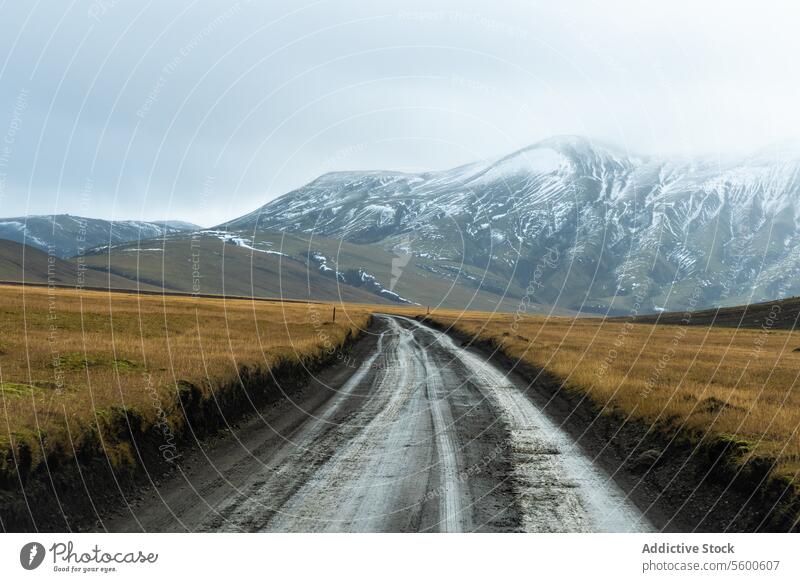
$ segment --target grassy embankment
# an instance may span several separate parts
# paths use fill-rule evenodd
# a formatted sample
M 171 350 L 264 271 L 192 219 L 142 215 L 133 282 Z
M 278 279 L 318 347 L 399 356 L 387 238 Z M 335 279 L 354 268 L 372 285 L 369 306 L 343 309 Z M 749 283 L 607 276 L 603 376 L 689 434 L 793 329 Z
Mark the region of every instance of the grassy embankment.
M 144 431 L 156 426 L 164 444 L 187 423 L 179 398 L 187 384 L 199 389 L 201 399 L 223 401 L 226 391 L 236 390 L 241 378 L 266 373 L 282 364 L 320 361 L 328 347 L 338 346 L 368 323 L 370 310 L 390 311 L 415 316 L 425 312 L 420 308 L 358 305 L 340 309 L 336 324 L 330 323 L 330 306 L 84 292 L 0 287 L 0 404 L 3 418 L 0 433 L 0 469 L 9 470 L 13 453 L 32 471 L 45 455 L 64 458 L 101 443 L 101 452 L 123 467 L 136 462 L 126 440 L 115 441 L 121 419 L 134 413 Z M 800 333 L 773 329 L 636 324 L 620 320 L 525 317 L 514 325 L 514 316 L 435 310 L 431 317 L 440 324 L 491 342 L 511 358 L 554 374 L 570 392 L 587 395 L 599 409 L 642 421 L 660 433 L 689 435 L 699 443 L 730 442 L 741 464 L 766 462 L 775 477 L 796 482 L 800 464 L 800 397 L 796 388 L 800 365 Z
M 114 466 L 133 468 L 137 464 L 127 433 L 133 418 L 138 433 L 154 435 L 165 457 L 171 455 L 171 448 L 187 422 L 181 398 L 189 387 L 196 404 L 213 398 L 225 414 L 226 393 L 259 386 L 259 378 L 268 378 L 271 370 L 319 362 L 369 323 L 369 311 L 354 307 L 331 323 L 330 305 L 259 302 L 181 297 L 138 296 L 130 294 L 0 286 L 0 415 L 0 477 L 13 478 L 15 463 L 26 473 L 34 471 L 43 459 L 63 460 L 82 453 L 108 456 Z
M 668 436 L 680 433 L 699 444 L 729 443 L 741 465 L 759 463 L 784 482 L 797 482 L 800 469 L 800 392 L 798 385 L 800 370 L 800 353 L 792 351 L 800 344 L 800 333 L 761 328 L 731 328 L 638 324 L 617 320 L 525 317 L 515 323 L 515 315 L 434 312 L 432 319 L 471 337 L 487 341 L 511 359 L 554 374 L 566 389 L 585 395 L 602 411 L 637 420 Z

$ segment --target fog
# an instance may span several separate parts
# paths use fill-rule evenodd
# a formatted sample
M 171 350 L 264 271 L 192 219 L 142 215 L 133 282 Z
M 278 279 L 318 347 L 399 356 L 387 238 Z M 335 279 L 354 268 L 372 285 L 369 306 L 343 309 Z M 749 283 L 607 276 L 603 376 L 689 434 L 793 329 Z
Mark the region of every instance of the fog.
M 107 218 L 190 220 L 208 226 L 249 211 L 327 171 L 345 169 L 429 170 L 501 155 L 555 134 L 582 134 L 639 155 L 746 154 L 775 142 L 800 138 L 800 81 L 794 61 L 800 52 L 797 6 L 791 2 L 560 2 L 392 1 L 268 2 L 131 2 L 126 0 L 65 3 L 49 0 L 34 3 L 3 3 L 0 16 L 0 215 L 68 213 Z

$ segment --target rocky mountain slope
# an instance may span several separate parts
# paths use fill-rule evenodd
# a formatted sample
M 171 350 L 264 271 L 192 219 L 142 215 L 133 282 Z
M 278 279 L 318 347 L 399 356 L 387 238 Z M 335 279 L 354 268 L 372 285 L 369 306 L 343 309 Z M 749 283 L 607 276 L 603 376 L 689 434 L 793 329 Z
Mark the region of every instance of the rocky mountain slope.
M 63 258 L 72 257 L 95 247 L 131 241 L 157 238 L 165 235 L 195 230 L 200 227 L 189 223 L 177 221 L 155 222 L 131 221 L 112 221 L 79 217 L 66 214 L 60 215 L 16 217 L 0 219 L 0 239 L 10 240 L 49 252 L 51 248 L 56 257 Z
M 800 294 L 800 148 L 777 147 L 740 158 L 652 158 L 631 156 L 579 137 L 550 138 L 503 158 L 442 171 L 413 174 L 394 172 L 337 172 L 326 175 L 218 228 L 244 233 L 255 239 L 263 232 L 282 231 L 338 239 L 366 248 L 379 247 L 399 261 L 460 285 L 469 280 L 490 281 L 495 293 L 517 302 L 521 308 L 538 303 L 591 312 L 647 312 L 739 304 Z
M 201 242 L 215 260 L 213 270 L 225 274 L 210 287 L 286 297 L 347 296 L 352 300 L 403 303 L 470 309 L 498 309 L 533 313 L 578 311 L 624 315 L 736 305 L 800 295 L 800 147 L 786 145 L 736 158 L 660 158 L 629 155 L 577 136 L 551 138 L 504 157 L 447 170 L 416 174 L 374 171 L 328 173 L 240 218 L 207 230 L 194 230 L 194 225 L 96 221 L 63 215 L 0 220 L 0 238 L 22 241 L 46 250 L 51 244 L 59 258 L 84 254 L 91 267 L 157 286 L 184 289 L 190 286 L 194 246 Z

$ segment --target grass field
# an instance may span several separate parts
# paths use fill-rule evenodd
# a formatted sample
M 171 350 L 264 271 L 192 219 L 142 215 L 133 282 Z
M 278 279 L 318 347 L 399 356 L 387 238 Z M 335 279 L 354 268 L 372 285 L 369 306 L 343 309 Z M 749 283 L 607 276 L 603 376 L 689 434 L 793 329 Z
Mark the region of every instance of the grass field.
M 800 470 L 800 391 L 798 384 L 800 353 L 792 351 L 800 345 L 800 332 L 771 330 L 766 324 L 759 328 L 693 327 L 677 325 L 654 325 L 594 319 L 552 318 L 525 316 L 434 312 L 432 319 L 469 335 L 490 341 L 510 357 L 555 374 L 567 389 L 583 393 L 605 411 L 641 420 L 667 433 L 682 429 L 700 440 L 723 439 L 734 441 L 743 462 L 757 457 L 775 461 L 775 473 L 795 481 Z
M 226 389 L 236 385 L 241 373 L 265 374 L 279 364 L 309 362 L 321 358 L 369 323 L 369 311 L 354 307 L 331 323 L 331 306 L 316 304 L 263 302 L 155 296 L 0 286 L 0 417 L 0 463 L 10 464 L 9 451 L 28 450 L 30 468 L 35 468 L 44 454 L 68 454 L 81 448 L 84 439 L 100 436 L 116 410 L 134 411 L 145 429 L 158 424 L 168 441 L 184 421 L 176 392 L 184 382 L 201 388 L 203 398 L 221 397 Z M 117 449 L 106 439 L 103 450 L 121 462 L 133 461 L 124 443 Z
M 179 430 L 185 421 L 177 395 L 185 382 L 200 387 L 203 398 L 219 398 L 245 374 L 264 373 L 281 363 L 315 362 L 368 324 L 371 310 L 396 312 L 412 316 L 424 314 L 424 308 L 362 305 L 339 306 L 336 323 L 330 322 L 332 305 L 170 297 L 0 286 L 0 415 L 0 459 L 8 468 L 10 451 L 23 447 L 30 451 L 32 467 L 53 451 L 68 454 L 81 446 L 82 439 L 96 436 L 116 411 L 135 411 L 145 428 L 160 424 L 170 432 Z M 525 317 L 474 312 L 434 311 L 431 317 L 439 323 L 492 342 L 509 356 L 556 375 L 567 389 L 585 394 L 601 409 L 644 421 L 661 432 L 690 434 L 701 443 L 723 439 L 735 444 L 743 462 L 755 458 L 775 460 L 775 474 L 794 479 L 800 470 L 800 401 L 797 388 L 800 371 L 800 333 L 766 327 L 740 328 L 645 324 L 622 320 Z M 105 452 L 132 463 L 131 451 L 103 443 Z

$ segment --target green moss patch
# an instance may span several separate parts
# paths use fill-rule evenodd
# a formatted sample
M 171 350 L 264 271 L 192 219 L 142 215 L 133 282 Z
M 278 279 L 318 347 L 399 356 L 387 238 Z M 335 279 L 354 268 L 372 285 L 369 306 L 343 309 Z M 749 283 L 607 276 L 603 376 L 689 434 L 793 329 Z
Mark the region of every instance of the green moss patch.
M 81 352 L 73 352 L 60 355 L 57 363 L 57 367 L 63 370 L 78 372 L 90 368 L 114 368 L 121 373 L 130 372 L 140 368 L 139 364 L 133 361 L 122 358 L 115 359 L 106 355 L 88 354 Z
M 31 385 L 19 383 L 8 382 L 0 383 L 0 392 L 2 392 L 3 397 L 17 397 L 28 396 L 37 391 L 36 387 Z
M 743 456 L 751 452 L 754 448 L 753 444 L 746 440 L 735 435 L 725 434 L 720 434 L 716 440 L 716 447 L 719 449 L 727 449 L 729 453 L 737 457 Z

